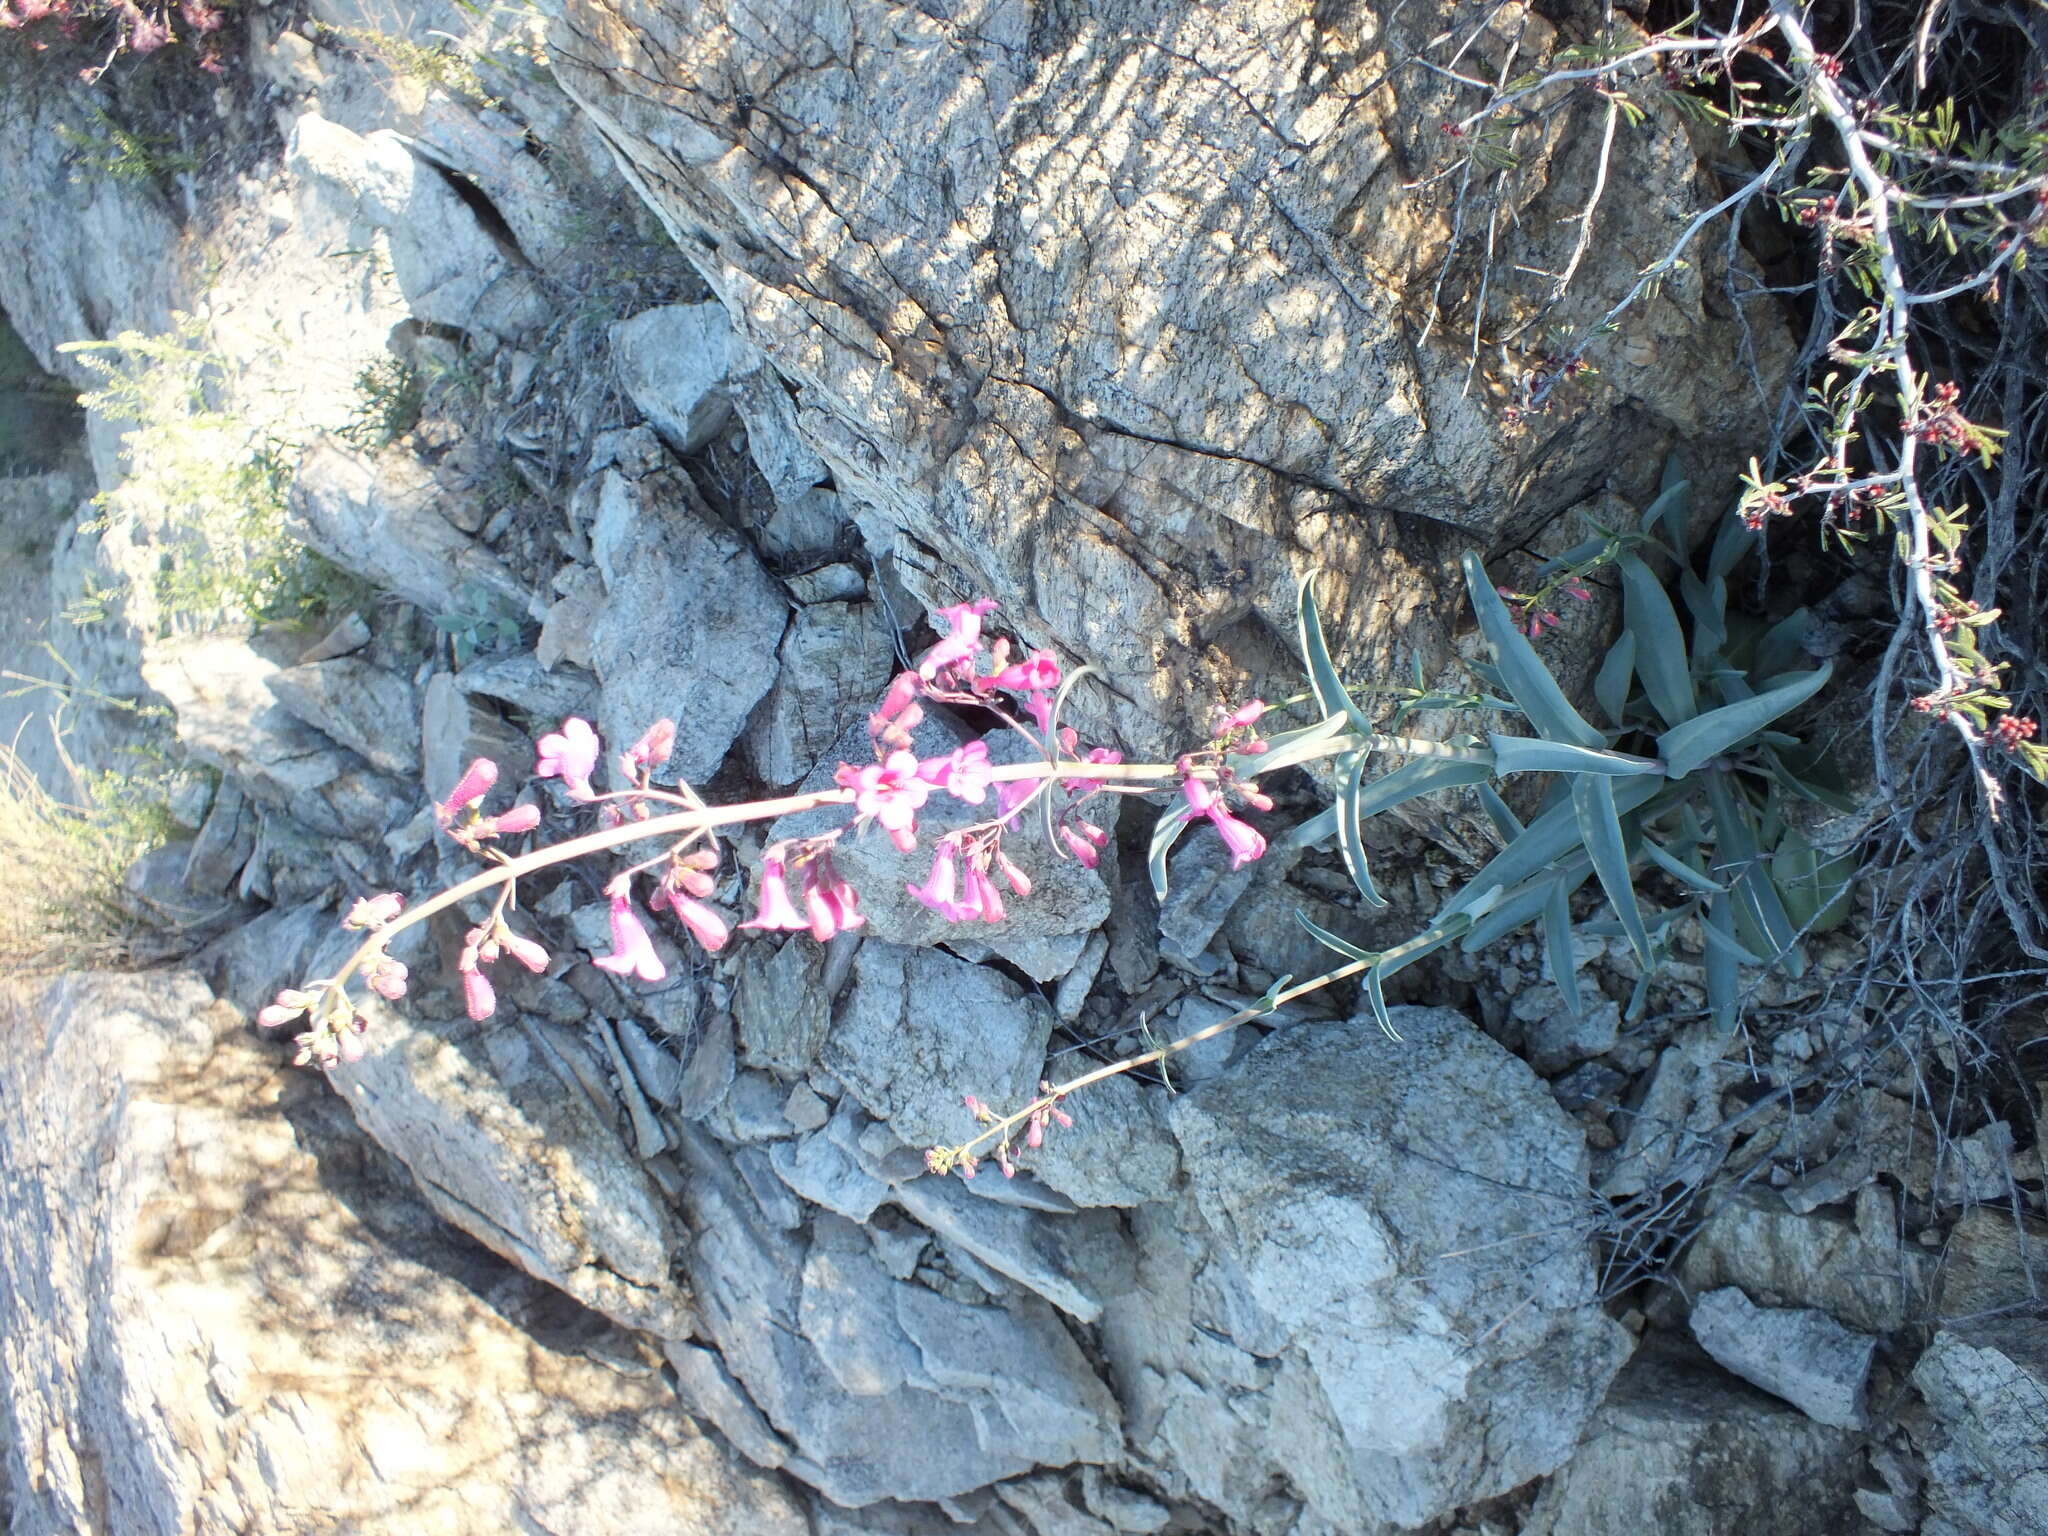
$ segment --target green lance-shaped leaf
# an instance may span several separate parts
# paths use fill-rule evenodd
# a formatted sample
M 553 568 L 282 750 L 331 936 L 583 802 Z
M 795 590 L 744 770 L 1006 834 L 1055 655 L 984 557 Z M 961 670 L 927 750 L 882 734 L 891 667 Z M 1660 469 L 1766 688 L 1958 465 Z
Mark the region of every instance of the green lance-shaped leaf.
M 1691 719 L 1698 712 L 1684 638 L 1676 613 L 1664 588 L 1644 562 L 1631 553 L 1623 553 L 1617 562 L 1624 591 L 1624 618 L 1628 632 L 1637 639 L 1635 668 L 1653 705 L 1668 726 Z
M 1736 1024 L 1739 995 L 1738 948 L 1735 942 L 1729 899 L 1724 895 L 1712 898 L 1708 904 L 1703 929 L 1708 941 L 1703 947 L 1702 960 L 1709 1012 L 1717 1027 L 1724 1032 L 1732 1032 Z
M 1317 703 L 1326 717 L 1342 713 L 1360 734 L 1370 736 L 1374 729 L 1372 721 L 1352 698 L 1343 683 L 1329 652 L 1313 591 L 1316 572 L 1311 572 L 1301 580 L 1298 598 L 1299 643 Z
M 1651 861 L 1681 884 L 1692 890 L 1709 895 L 1724 894 L 1725 887 L 1715 882 L 1658 844 L 1654 838 L 1644 837 L 1641 843 L 1642 850 Z
M 1594 697 L 1617 730 L 1625 728 L 1624 715 L 1634 674 L 1637 642 L 1633 631 L 1624 630 L 1606 656 L 1593 684 Z
M 1148 863 L 1155 899 L 1164 902 L 1168 890 L 1167 861 L 1169 852 L 1188 824 L 1189 809 L 1184 804 L 1161 813 L 1155 824 L 1151 840 Z
M 1683 560 L 1689 545 L 1688 525 L 1691 509 L 1690 487 L 1681 465 L 1675 455 L 1668 459 L 1661 480 L 1659 493 L 1640 518 L 1639 527 L 1642 532 L 1651 533 L 1661 525 L 1662 536 L 1674 555 Z
M 1575 711 L 1529 642 L 1516 627 L 1512 617 L 1477 556 L 1469 552 L 1461 559 L 1469 593 L 1484 636 L 1493 652 L 1500 679 L 1539 735 L 1546 739 L 1596 749 L 1605 747 L 1605 738 Z
M 1373 885 L 1361 827 L 1362 781 L 1369 754 L 1359 751 L 1350 761 L 1350 770 L 1339 793 L 1337 825 L 1339 845 L 1347 870 L 1362 898 L 1372 907 L 1383 908 L 1389 904 Z
M 1478 795 L 1482 808 L 1503 844 L 1511 844 L 1524 830 L 1523 825 L 1500 796 L 1490 785 L 1482 784 L 1478 788 Z
M 1612 777 L 1664 773 L 1662 763 L 1633 755 L 1528 737 L 1512 737 L 1493 733 L 1490 738 L 1496 775 L 1538 771 L 1600 775 Z
M 1721 864 L 1733 871 L 1730 881 L 1730 896 L 1735 905 L 1730 915 L 1753 929 L 1768 958 L 1796 977 L 1804 972 L 1804 959 L 1797 947 L 1798 936 L 1776 890 L 1762 868 L 1756 831 L 1728 774 L 1715 773 L 1707 781 L 1708 799 L 1713 811 L 1716 854 Z
M 1440 917 L 1459 912 L 1471 913 L 1479 897 L 1489 891 L 1507 891 L 1548 870 L 1583 842 L 1575 807 L 1568 798 L 1537 817 L 1513 842 L 1478 871 L 1440 912 Z M 1619 815 L 1634 811 L 1658 794 L 1663 781 L 1638 775 L 1618 781 L 1580 777 L 1569 782 L 1612 784 L 1611 799 Z
M 1760 678 L 1787 671 L 1795 662 L 1810 656 L 1805 649 L 1805 643 L 1813 628 L 1813 617 L 1809 609 L 1801 606 L 1764 632 L 1757 642 L 1753 671 Z
M 1268 738 L 1268 751 L 1255 755 L 1231 754 L 1226 762 L 1241 779 L 1279 770 L 1315 758 L 1331 756 L 1363 745 L 1358 737 L 1347 732 L 1349 718 L 1339 711 L 1315 724 Z
M 1491 754 L 1475 752 L 1466 758 L 1429 758 L 1417 760 L 1392 771 L 1362 789 L 1356 806 L 1361 820 L 1422 795 L 1440 790 L 1485 783 L 1494 770 Z
M 1553 981 L 1563 1000 L 1567 1014 L 1575 1022 L 1581 1020 L 1584 1014 L 1575 947 L 1573 943 L 1569 904 L 1570 891 L 1562 878 L 1550 882 L 1542 910 L 1546 953 Z
M 1697 716 L 1664 732 L 1658 739 L 1658 754 L 1665 760 L 1665 774 L 1672 779 L 1681 779 L 1716 757 L 1748 741 L 1757 732 L 1813 695 L 1831 677 L 1831 663 L 1810 672 L 1796 675 L 1769 690 Z
M 1654 963 L 1647 934 L 1636 903 L 1625 840 L 1610 778 L 1582 774 L 1572 780 L 1573 811 L 1594 869 L 1640 962 L 1646 967 Z

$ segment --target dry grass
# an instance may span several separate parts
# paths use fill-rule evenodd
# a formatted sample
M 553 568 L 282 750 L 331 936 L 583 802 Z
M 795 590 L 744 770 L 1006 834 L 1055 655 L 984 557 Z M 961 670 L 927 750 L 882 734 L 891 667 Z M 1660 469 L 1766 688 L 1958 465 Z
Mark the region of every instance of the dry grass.
M 74 804 L 56 797 L 37 780 L 11 746 L 0 745 L 0 865 L 4 865 L 6 895 L 0 899 L 0 976 L 12 977 L 66 970 L 119 967 L 132 962 L 142 925 L 124 901 L 123 875 L 131 862 L 153 846 L 149 822 L 106 804 L 112 797 L 102 793 L 99 803 Z

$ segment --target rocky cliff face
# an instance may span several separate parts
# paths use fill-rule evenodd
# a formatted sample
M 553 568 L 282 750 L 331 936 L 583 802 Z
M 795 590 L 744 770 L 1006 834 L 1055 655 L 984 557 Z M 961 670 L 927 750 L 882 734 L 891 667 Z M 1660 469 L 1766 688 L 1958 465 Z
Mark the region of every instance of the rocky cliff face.
M 1937 1167 L 1890 1091 L 1773 1120 L 1746 1105 L 1830 1040 L 1828 1018 L 1739 1055 L 1669 1021 L 1699 1008 L 1697 967 L 1625 1031 L 1612 1001 L 1572 1017 L 1527 943 L 1404 975 L 1396 1043 L 1345 1004 L 1275 1013 L 1181 1059 L 1168 1078 L 1104 1083 L 1016 1180 L 933 1177 L 921 1148 L 969 1133 L 965 1094 L 1005 1102 L 1082 1061 L 1211 1024 L 1320 958 L 1293 918 L 1398 938 L 1472 846 L 1446 807 L 1385 835 L 1391 916 L 1355 911 L 1333 856 L 1289 848 L 1242 872 L 1191 840 L 1156 911 L 1134 808 L 1093 871 L 1045 862 L 1033 900 L 969 937 L 895 891 L 918 872 L 876 841 L 847 855 L 873 921 L 826 947 L 759 936 L 641 985 L 593 968 L 608 922 L 599 882 L 572 875 L 521 889 L 555 959 L 471 1023 L 450 980 L 463 920 L 410 931 L 403 1012 L 374 1005 L 377 1054 L 325 1077 L 296 1074 L 240 1021 L 277 988 L 337 964 L 336 905 L 371 890 L 429 891 L 468 871 L 427 810 L 477 754 L 523 794 L 533 735 L 576 713 L 627 739 L 659 712 L 683 720 L 678 767 L 724 794 L 789 789 L 868 749 L 865 715 L 938 603 L 989 591 L 1022 636 L 1098 669 L 1077 718 L 1132 751 L 1183 742 L 1216 699 L 1299 687 L 1287 642 L 1295 578 L 1319 567 L 1346 665 L 1366 676 L 1452 668 L 1457 550 L 1546 543 L 1575 503 L 1643 489 L 1673 446 L 1715 484 L 1759 421 L 1743 356 L 1769 379 L 1784 351 L 1766 316 L 1723 313 L 1716 271 L 1674 276 L 1590 389 L 1515 431 L 1497 338 L 1593 320 L 1706 204 L 1706 182 L 1674 119 L 1624 135 L 1590 227 L 1595 146 L 1566 113 L 1516 174 L 1462 187 L 1441 176 L 1452 85 L 1415 60 L 1444 26 L 1471 28 L 1470 68 L 1503 72 L 1558 41 L 1535 11 L 1293 3 L 742 7 L 565 0 L 546 33 L 460 11 L 319 1 L 312 25 L 255 16 L 248 78 L 213 103 L 224 165 L 157 186 L 80 186 L 53 137 L 0 140 L 0 227 L 31 259 L 0 271 L 0 301 L 37 351 L 203 307 L 226 407 L 290 446 L 286 526 L 343 573 L 317 623 L 203 624 L 161 606 L 179 516 L 70 520 L 47 606 L 111 591 L 105 624 L 55 634 L 89 679 L 163 703 L 182 750 L 220 775 L 151 870 L 213 914 L 210 943 L 180 971 L 14 985 L 0 997 L 0 1411 L 15 1529 L 875 1533 L 1636 1536 L 1647 1529 L 2022 1531 L 2039 1489 L 1997 1474 L 2042 1440 L 2036 1341 L 1985 1325 L 2027 1301 L 2024 1232 L 1954 1213 L 2033 1178 L 2004 1121 Z M 1674 1192 L 1696 1190 L 1681 1275 L 1700 1307 L 1617 1303 L 1637 1261 L 1673 1264 Z M 75 85 L 18 76 L 8 88 L 36 122 L 88 121 Z M 1952 1225 L 1949 1293 L 1899 1230 Z M 103 486 L 145 466 L 104 420 L 93 435 Z M 1768 1000 L 1807 1004 L 1850 957 L 1817 943 L 1813 976 Z M 1588 975 L 1626 997 L 1632 961 L 1589 938 Z M 366 382 L 396 363 L 419 388 L 409 419 Z M 934 751 L 972 739 L 981 721 L 933 715 Z M 1916 1368 L 1903 1329 L 1949 1317 Z

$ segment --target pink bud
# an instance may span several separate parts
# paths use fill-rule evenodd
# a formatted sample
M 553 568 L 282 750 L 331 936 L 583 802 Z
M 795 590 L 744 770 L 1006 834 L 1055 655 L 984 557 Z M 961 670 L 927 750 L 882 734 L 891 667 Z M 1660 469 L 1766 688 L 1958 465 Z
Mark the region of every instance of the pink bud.
M 1032 883 L 1023 871 L 1005 854 L 999 850 L 995 856 L 996 865 L 1015 894 L 1022 897 L 1028 897 L 1032 890 Z
M 383 998 L 394 1001 L 406 994 L 408 969 L 403 963 L 385 956 L 379 958 L 369 970 L 366 979 L 370 988 Z
M 437 808 L 437 815 L 444 824 L 460 813 L 481 801 L 495 784 L 499 771 L 495 762 L 486 758 L 479 758 L 473 761 L 446 801 Z
M 672 753 L 676 737 L 676 726 L 673 720 L 665 718 L 656 722 L 626 753 L 626 760 L 631 767 L 651 769 L 664 765 Z
M 350 929 L 367 929 L 380 927 L 394 919 L 402 910 L 405 898 L 401 893 L 393 892 L 359 899 L 353 904 L 343 922 L 344 927 Z
M 495 1008 L 495 995 L 487 978 L 480 969 L 471 968 L 461 972 L 465 1004 L 468 1017 L 475 1022 L 491 1017 Z
M 541 822 L 541 808 L 536 804 L 525 802 L 486 822 L 490 829 L 486 835 L 514 836 L 533 831 Z
M 500 935 L 499 942 L 506 953 L 531 972 L 538 974 L 545 970 L 549 962 L 549 956 L 544 947 L 537 942 L 506 929 Z

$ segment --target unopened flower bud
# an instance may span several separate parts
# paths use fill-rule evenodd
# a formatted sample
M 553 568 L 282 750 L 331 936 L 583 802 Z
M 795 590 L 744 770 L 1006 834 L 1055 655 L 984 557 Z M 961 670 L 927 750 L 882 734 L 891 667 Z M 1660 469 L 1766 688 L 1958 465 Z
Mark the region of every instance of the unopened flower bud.
M 353 904 L 343 922 L 344 927 L 350 929 L 367 929 L 379 927 L 395 918 L 403 908 L 405 897 L 400 893 L 393 892 L 359 899 Z

